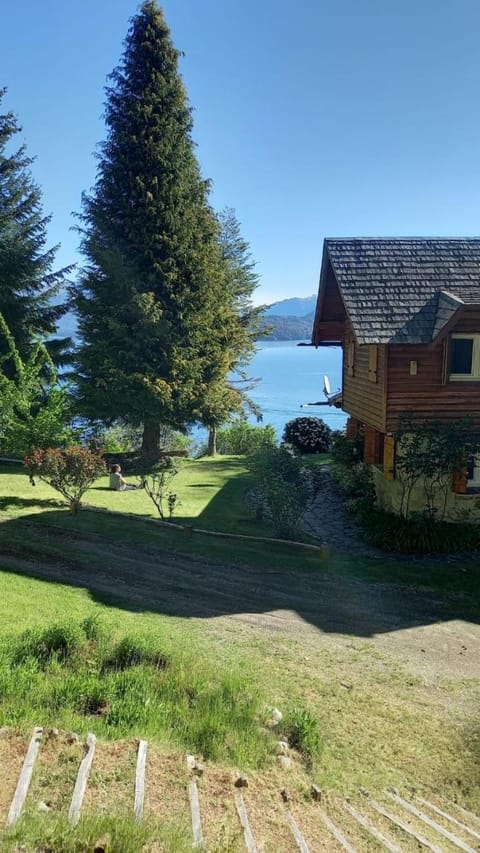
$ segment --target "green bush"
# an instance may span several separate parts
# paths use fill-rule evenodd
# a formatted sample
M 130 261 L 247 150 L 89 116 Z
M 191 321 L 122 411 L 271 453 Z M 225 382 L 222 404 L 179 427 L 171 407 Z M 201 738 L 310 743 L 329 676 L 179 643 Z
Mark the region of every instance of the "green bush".
M 292 540 L 299 539 L 300 519 L 313 499 L 319 487 L 319 472 L 307 467 L 284 446 L 271 448 L 267 446 L 259 450 L 249 458 L 248 465 L 255 478 L 256 484 L 249 494 L 249 505 L 258 517 L 264 513 L 271 521 L 276 535 L 279 539 Z
M 310 416 L 308 417 L 298 417 L 288 422 L 285 426 L 283 434 L 283 441 L 291 446 L 299 453 L 305 454 L 326 452 L 330 449 L 331 435 L 331 429 L 321 418 Z
M 36 450 L 22 462 L 28 473 L 33 486 L 35 483 L 34 478 L 37 477 L 47 483 L 66 499 L 73 514 L 77 513 L 81 503 L 81 499 L 86 491 L 100 475 L 105 474 L 107 470 L 105 461 L 100 453 L 76 446 L 72 446 L 64 450 L 52 448 L 45 450 Z
M 217 437 L 217 449 L 220 454 L 243 455 L 248 455 L 253 453 L 262 447 L 269 446 L 271 447 L 276 446 L 277 442 L 275 431 L 273 425 L 257 426 L 249 424 L 243 420 L 238 420 L 226 428 L 219 430 Z
M 407 554 L 441 554 L 469 552 L 480 550 L 480 529 L 478 525 L 466 523 L 452 523 L 444 521 L 437 521 L 428 515 L 420 514 L 412 514 L 408 519 L 380 509 L 365 508 L 356 513 L 366 541 L 386 551 Z
M 334 463 L 337 465 L 351 467 L 359 462 L 363 457 L 363 439 L 359 436 L 353 439 L 348 439 L 345 433 L 337 431 L 332 434 L 331 451 Z

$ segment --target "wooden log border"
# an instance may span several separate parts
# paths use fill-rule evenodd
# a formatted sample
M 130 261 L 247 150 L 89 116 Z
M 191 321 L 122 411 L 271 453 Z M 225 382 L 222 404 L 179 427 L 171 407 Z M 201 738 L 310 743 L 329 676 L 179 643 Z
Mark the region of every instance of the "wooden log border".
M 86 752 L 80 764 L 69 810 L 68 819 L 71 825 L 76 826 L 80 818 L 81 811 L 88 781 L 88 777 L 95 753 L 96 741 L 95 735 L 90 733 L 87 737 L 86 744 Z
M 394 800 L 395 803 L 434 830 L 449 841 L 454 845 L 466 853 L 478 853 L 471 847 L 448 830 L 443 827 L 423 812 L 419 810 L 413 805 L 396 794 L 392 792 L 387 792 L 389 797 Z
M 20 773 L 16 788 L 8 814 L 6 824 L 8 826 L 13 826 L 20 817 L 28 791 L 31 780 L 36 759 L 38 754 L 43 733 L 43 728 L 38 726 L 34 729 Z
M 237 811 L 243 831 L 246 848 L 251 853 L 258 853 L 254 838 L 250 826 L 247 812 L 243 796 L 239 792 L 235 792 L 235 803 Z
M 144 740 L 140 740 L 138 746 L 135 785 L 135 795 L 134 808 L 135 820 L 140 823 L 143 818 L 144 803 L 145 793 L 145 779 L 146 759 L 148 743 Z

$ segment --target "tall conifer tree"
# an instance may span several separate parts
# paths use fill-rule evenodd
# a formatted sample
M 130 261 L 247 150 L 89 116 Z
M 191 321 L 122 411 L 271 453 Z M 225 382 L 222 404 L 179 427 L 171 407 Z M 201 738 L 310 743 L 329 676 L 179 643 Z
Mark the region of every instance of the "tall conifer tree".
M 209 383 L 224 370 L 225 352 L 236 316 L 226 287 L 218 243 L 218 225 L 208 202 L 208 183 L 202 179 L 194 153 L 191 112 L 178 69 L 178 51 L 173 47 L 166 23 L 154 0 L 146 0 L 132 20 L 121 62 L 110 77 L 106 93 L 107 138 L 101 147 L 96 183 L 90 195 L 84 195 L 80 227 L 87 264 L 74 292 L 82 344 L 78 353 L 78 383 L 80 407 L 88 416 L 106 418 L 122 417 L 144 425 L 143 449 L 150 452 L 158 447 L 159 423 L 181 428 L 197 419 Z
M 243 414 L 248 409 L 260 418 L 258 407 L 249 398 L 248 393 L 258 381 L 247 377 L 246 369 L 255 351 L 255 341 L 260 335 L 260 315 L 262 307 L 255 308 L 252 303 L 253 294 L 258 284 L 258 278 L 248 242 L 242 237 L 240 225 L 234 209 L 226 207 L 218 216 L 219 230 L 218 239 L 225 280 L 225 296 L 229 300 L 234 316 L 223 362 L 223 373 L 217 373 L 210 383 L 202 406 L 201 421 L 209 430 L 208 455 L 215 455 L 217 428 L 223 424 L 234 414 Z
M 33 159 L 27 156 L 24 144 L 15 150 L 15 139 L 21 130 L 13 112 L 0 114 L 0 312 L 10 330 L 21 358 L 27 358 L 34 341 L 39 338 L 45 339 L 55 333 L 57 321 L 65 311 L 65 306 L 52 303 L 72 268 L 66 268 L 56 272 L 52 271 L 57 247 L 46 249 L 47 229 L 50 218 L 42 214 L 41 192 L 31 176 L 30 169 Z M 3 372 L 10 375 L 13 369 L 13 361 L 3 363 Z M 0 336 L 0 356 L 6 354 L 5 342 Z M 52 355 L 59 354 L 61 348 L 50 345 Z M 0 105 L 5 93 L 6 89 L 0 89 Z

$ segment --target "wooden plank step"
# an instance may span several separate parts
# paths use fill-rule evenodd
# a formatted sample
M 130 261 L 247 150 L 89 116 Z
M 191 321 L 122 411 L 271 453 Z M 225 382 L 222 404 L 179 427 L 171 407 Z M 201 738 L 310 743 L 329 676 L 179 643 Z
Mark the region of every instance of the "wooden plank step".
M 480 818 L 475 814 L 456 804 L 453 804 L 455 809 L 457 809 L 464 815 L 465 819 L 471 820 L 480 826 Z
M 371 835 L 391 853 L 402 853 L 401 849 L 380 832 L 379 830 L 349 803 L 344 803 L 344 806 L 351 816 Z
M 89 733 L 86 742 L 86 752 L 80 764 L 68 816 L 69 822 L 74 826 L 78 823 L 80 816 L 88 781 L 89 775 L 95 752 L 96 742 L 96 738 L 94 734 Z
M 247 812 L 243 796 L 239 792 L 235 792 L 235 803 L 237 811 L 243 831 L 246 848 L 251 853 L 258 853 L 254 838 L 251 830 Z
M 452 823 L 464 832 L 479 840 L 480 840 L 480 833 L 460 821 L 451 815 L 445 812 L 434 804 L 421 797 L 416 797 L 417 801 L 426 806 L 446 820 Z
M 324 812 L 320 811 L 319 814 L 321 815 L 322 819 L 327 827 L 331 833 L 345 850 L 349 853 L 358 853 L 355 849 L 349 842 L 341 831 L 333 822 Z
M 394 800 L 397 804 L 431 828 L 465 853 L 477 853 L 477 851 L 425 814 L 410 803 L 402 798 L 398 795 L 392 792 L 387 792 L 389 797 Z
M 188 790 L 190 803 L 192 827 L 193 839 L 194 841 L 193 846 L 197 848 L 203 847 L 204 842 L 201 824 L 199 799 L 197 782 L 196 779 L 191 779 Z
M 28 791 L 31 780 L 36 759 L 38 754 L 43 733 L 43 728 L 38 726 L 34 728 L 32 736 L 26 754 L 6 821 L 6 826 L 11 826 L 15 824 L 21 814 Z
M 145 778 L 146 758 L 148 743 L 144 740 L 139 740 L 138 748 L 135 783 L 135 792 L 134 809 L 135 819 L 138 823 L 143 819 L 143 815 L 145 794 Z
M 296 842 L 299 849 L 302 853 L 310 853 L 308 846 L 302 834 L 289 809 L 286 809 L 287 820 L 291 829 Z
M 443 849 L 432 843 L 420 833 L 416 832 L 400 818 L 390 812 L 372 800 L 373 801 L 369 801 L 372 808 L 385 817 L 395 825 L 403 830 L 407 834 L 412 837 L 418 842 L 434 853 L 444 853 Z

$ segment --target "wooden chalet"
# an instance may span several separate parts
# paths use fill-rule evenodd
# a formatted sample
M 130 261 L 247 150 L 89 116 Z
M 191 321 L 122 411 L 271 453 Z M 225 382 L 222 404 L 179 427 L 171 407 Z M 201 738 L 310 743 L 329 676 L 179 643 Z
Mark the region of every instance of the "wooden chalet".
M 421 420 L 430 418 L 450 421 L 469 414 L 480 431 L 480 238 L 433 239 L 429 238 L 325 239 L 318 297 L 312 339 L 314 346 L 338 344 L 343 346 L 342 408 L 350 417 L 348 428 L 350 435 L 361 427 L 365 435 L 364 461 L 381 468 L 385 479 L 395 479 L 395 435 L 401 414 L 412 413 Z M 480 485 L 480 460 L 476 460 L 469 470 L 469 486 Z

